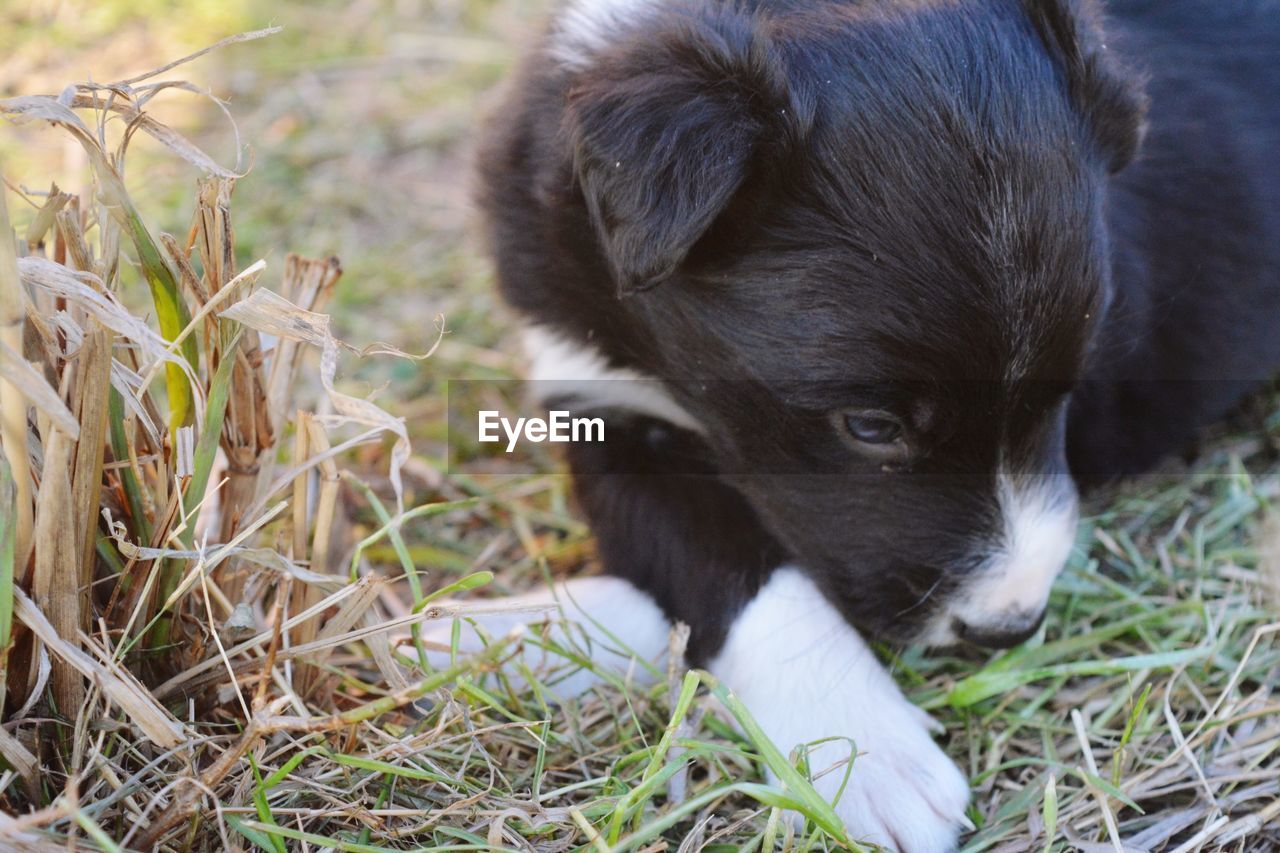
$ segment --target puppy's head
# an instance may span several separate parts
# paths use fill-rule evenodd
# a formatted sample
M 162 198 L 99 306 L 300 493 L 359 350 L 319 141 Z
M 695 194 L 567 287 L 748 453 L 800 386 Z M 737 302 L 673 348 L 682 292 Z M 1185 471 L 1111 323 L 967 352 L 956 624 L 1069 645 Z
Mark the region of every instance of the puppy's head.
M 577 186 L 616 287 L 635 357 L 669 384 L 679 403 L 697 419 L 720 462 L 775 533 L 861 628 L 895 638 L 1009 644 L 1033 632 L 1075 537 L 1076 494 L 1063 457 L 1067 404 L 1111 292 L 1104 212 L 1106 177 L 1132 159 L 1139 146 L 1144 104 L 1139 88 L 1111 62 L 1088 0 L 925 0 L 867 3 L 820 3 L 772 17 L 731 4 L 643 5 L 624 31 L 575 72 L 566 124 Z

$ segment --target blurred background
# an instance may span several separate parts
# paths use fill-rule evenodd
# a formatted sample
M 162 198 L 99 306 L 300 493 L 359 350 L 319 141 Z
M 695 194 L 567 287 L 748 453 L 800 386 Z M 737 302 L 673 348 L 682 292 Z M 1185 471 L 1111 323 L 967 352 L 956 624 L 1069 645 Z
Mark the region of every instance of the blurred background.
M 341 334 L 355 341 L 381 339 L 421 352 L 434 340 L 431 318 L 443 313 L 451 333 L 429 372 L 411 363 L 368 367 L 401 370 L 400 380 L 457 366 L 504 366 L 501 354 L 509 328 L 498 316 L 468 197 L 472 148 L 483 114 L 494 103 L 495 88 L 522 46 L 535 36 L 548 3 L 543 0 L 295 0 L 264 3 L 239 0 L 7 0 L 0 4 L 0 97 L 57 93 L 72 81 L 128 79 L 237 33 L 278 25 L 283 31 L 266 39 L 233 45 L 161 76 L 188 80 L 226 102 L 244 143 L 237 153 L 233 127 L 214 103 L 195 95 L 172 91 L 152 101 L 155 117 L 183 132 L 224 166 L 251 170 L 236 188 L 234 212 L 241 266 L 263 257 L 278 275 L 285 251 L 340 257 L 346 272 L 333 313 Z M 186 235 L 197 170 L 139 133 L 129 150 L 127 183 L 151 227 Z M 73 192 L 87 176 L 79 149 L 63 134 L 41 125 L 5 125 L 0 144 L 7 179 L 37 192 L 51 174 Z M 32 211 L 14 209 L 19 228 Z
M 406 418 L 415 454 L 406 471 L 407 505 L 461 494 L 458 484 L 438 476 L 446 464 L 448 379 L 508 379 L 519 374 L 515 320 L 496 298 L 469 194 L 473 147 L 509 67 L 541 29 L 549 0 L 184 0 L 5 0 L 0 3 L 0 98 L 57 93 L 72 82 L 127 80 L 241 32 L 281 26 L 275 35 L 222 48 L 154 78 L 186 80 L 224 103 L 179 90 L 165 91 L 148 104 L 148 112 L 188 137 L 223 166 L 248 173 L 237 183 L 232 208 L 240 269 L 262 257 L 268 264 L 262 285 L 275 289 L 288 251 L 314 257 L 337 255 L 346 271 L 329 310 L 338 336 L 357 346 L 381 340 L 410 352 L 425 353 L 436 341 L 438 316 L 447 330 L 435 355 L 426 362 L 345 356 L 339 368 L 339 386 Z M 141 132 L 130 142 L 125 183 L 151 228 L 184 238 L 189 231 L 198 170 Z M 83 192 L 90 173 L 81 148 L 66 134 L 43 123 L 16 124 L 0 118 L 0 160 L 6 180 L 33 197 L 47 192 L 51 176 L 66 191 Z M 477 567 L 477 558 L 522 555 L 494 547 L 494 528 L 419 523 L 405 530 L 415 560 L 456 573 Z M 577 565 L 585 545 L 584 528 L 569 522 L 576 536 L 537 538 L 560 569 Z M 352 464 L 385 494 L 385 445 L 363 448 Z M 126 270 L 120 296 L 136 310 L 147 311 L 147 288 Z M 494 395 L 510 406 L 514 384 L 474 382 L 465 393 Z M 358 530 L 367 521 L 361 496 L 349 493 L 343 504 Z M 35 210 L 11 195 L 11 211 L 20 234 Z M 561 478 L 530 485 L 537 492 L 550 486 L 554 505 L 564 507 Z M 502 477 L 479 488 L 521 492 L 521 483 Z M 515 586 L 530 561 L 505 565 Z M 551 454 L 540 454 L 542 471 L 556 468 Z M 370 553 L 374 566 L 391 555 Z

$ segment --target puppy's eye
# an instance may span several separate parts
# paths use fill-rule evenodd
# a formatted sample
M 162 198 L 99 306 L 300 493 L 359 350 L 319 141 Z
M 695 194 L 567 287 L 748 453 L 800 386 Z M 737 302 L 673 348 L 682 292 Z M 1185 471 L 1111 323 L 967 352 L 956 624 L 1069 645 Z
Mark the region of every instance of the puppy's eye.
M 910 467 L 914 454 L 902 421 L 890 413 L 878 410 L 847 410 L 833 415 L 833 424 L 841 434 L 847 446 L 870 461 L 879 463 L 885 472 L 905 471 Z
M 902 426 L 897 420 L 880 415 L 844 414 L 844 427 L 855 441 L 870 445 L 887 445 L 898 441 L 902 436 Z

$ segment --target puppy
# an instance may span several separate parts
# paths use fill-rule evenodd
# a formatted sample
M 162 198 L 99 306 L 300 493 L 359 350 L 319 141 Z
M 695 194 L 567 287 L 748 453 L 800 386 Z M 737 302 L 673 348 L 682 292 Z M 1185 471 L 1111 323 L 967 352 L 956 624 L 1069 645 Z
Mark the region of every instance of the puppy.
M 687 657 L 734 688 L 781 749 L 833 737 L 809 756 L 815 772 L 858 756 L 837 809 L 855 837 L 912 852 L 952 849 L 966 820 L 967 781 L 931 738 L 932 721 L 904 698 L 865 641 L 1013 645 L 1034 633 L 1076 536 L 1077 485 L 1141 471 L 1226 412 L 1280 362 L 1280 61 L 1280 14 L 1263 0 L 1133 0 L 1102 7 L 1080 0 L 571 0 L 524 64 L 485 141 L 481 194 L 503 297 L 527 320 L 532 383 L 544 399 L 609 418 L 605 442 L 571 446 L 568 460 L 608 576 L 561 587 L 560 600 L 605 661 L 660 657 L 670 623 L 690 625 Z M 817 776 L 818 791 L 835 798 L 844 772 Z

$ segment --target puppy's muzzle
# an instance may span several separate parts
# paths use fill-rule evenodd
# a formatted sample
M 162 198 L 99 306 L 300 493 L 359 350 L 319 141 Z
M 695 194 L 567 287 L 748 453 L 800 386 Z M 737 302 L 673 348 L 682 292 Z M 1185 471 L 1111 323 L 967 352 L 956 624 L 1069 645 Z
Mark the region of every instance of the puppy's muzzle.
M 954 623 L 954 631 L 960 639 L 980 646 L 992 648 L 1008 648 L 1021 644 L 1037 632 L 1044 619 L 1045 612 L 1042 608 L 1037 614 L 1015 614 L 998 621 L 981 624 L 973 624 L 957 619 Z

